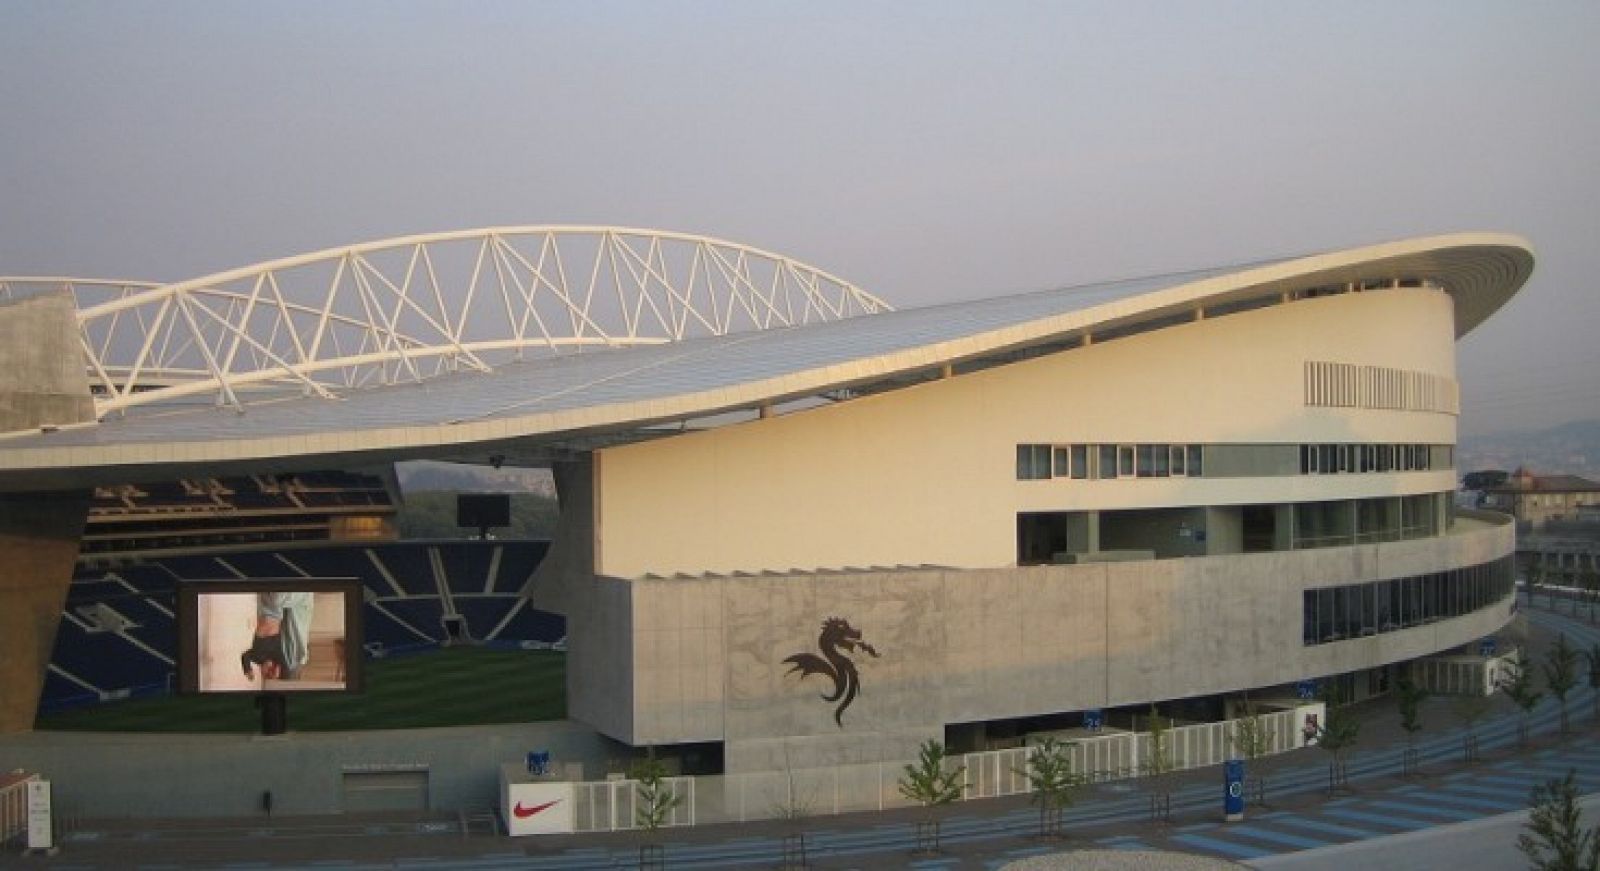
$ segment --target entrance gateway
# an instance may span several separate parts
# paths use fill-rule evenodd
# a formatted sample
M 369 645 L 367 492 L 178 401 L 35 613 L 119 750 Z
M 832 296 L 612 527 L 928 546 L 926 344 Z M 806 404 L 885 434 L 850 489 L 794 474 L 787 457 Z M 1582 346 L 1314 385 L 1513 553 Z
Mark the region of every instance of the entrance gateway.
M 429 770 L 423 768 L 412 770 L 380 771 L 344 771 L 342 777 L 342 810 L 347 813 L 359 813 L 409 811 L 426 811 L 429 807 Z

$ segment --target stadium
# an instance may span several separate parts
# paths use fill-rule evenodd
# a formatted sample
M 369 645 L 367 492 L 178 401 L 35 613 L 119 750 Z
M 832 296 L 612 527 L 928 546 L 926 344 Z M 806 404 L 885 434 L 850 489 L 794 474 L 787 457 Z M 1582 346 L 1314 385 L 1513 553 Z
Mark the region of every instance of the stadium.
M 684 775 L 758 776 L 801 769 L 879 777 L 933 738 L 964 754 L 1014 747 L 1032 734 L 1127 723 L 1154 704 L 1189 723 L 1224 720 L 1242 695 L 1291 699 L 1304 681 L 1331 681 L 1350 699 L 1387 692 L 1396 666 L 1462 649 L 1501 629 L 1512 616 L 1514 529 L 1507 517 L 1455 507 L 1456 341 L 1495 313 L 1531 275 L 1531 247 L 1516 236 L 1468 233 L 902 311 L 842 279 L 778 254 L 705 237 L 608 227 L 514 227 L 409 237 L 316 252 L 172 284 L 56 278 L 0 279 L 0 692 L 0 766 L 53 771 L 59 796 L 90 815 L 249 813 L 264 789 L 301 813 L 364 809 L 362 794 L 436 809 L 494 804 L 503 764 L 549 748 L 567 782 L 601 782 L 618 760 L 652 747 Z M 295 733 L 281 739 L 34 731 L 38 711 L 167 690 L 179 653 L 170 599 L 175 583 L 359 578 L 367 657 L 469 642 L 564 654 L 565 719 L 449 730 Z M 551 542 L 393 542 L 393 463 L 418 459 L 550 469 L 561 504 Z

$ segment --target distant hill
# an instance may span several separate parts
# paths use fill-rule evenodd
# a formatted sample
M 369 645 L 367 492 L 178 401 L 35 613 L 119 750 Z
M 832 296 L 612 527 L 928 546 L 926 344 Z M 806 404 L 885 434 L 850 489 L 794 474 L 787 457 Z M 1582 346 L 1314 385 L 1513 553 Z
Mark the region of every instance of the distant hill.
M 487 466 L 483 466 L 427 461 L 415 461 L 397 464 L 396 471 L 402 491 L 406 494 L 429 491 L 530 493 L 553 498 L 556 492 L 549 470 L 505 467 L 497 470 Z
M 1538 474 L 1570 474 L 1600 480 L 1600 419 L 1571 422 L 1542 430 L 1467 437 L 1461 439 L 1457 449 L 1456 464 L 1459 473 L 1488 469 L 1511 471 L 1520 466 L 1527 466 Z

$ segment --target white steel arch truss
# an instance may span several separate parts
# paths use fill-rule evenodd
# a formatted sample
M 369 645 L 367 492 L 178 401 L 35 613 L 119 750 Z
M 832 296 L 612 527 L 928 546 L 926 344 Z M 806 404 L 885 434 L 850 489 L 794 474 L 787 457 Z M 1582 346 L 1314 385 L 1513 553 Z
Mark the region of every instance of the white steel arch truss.
M 887 311 L 889 304 L 846 281 L 782 255 L 703 236 L 640 229 L 586 226 L 529 226 L 492 228 L 403 237 L 290 257 L 173 284 L 46 278 L 0 278 L 0 300 L 50 287 L 67 287 L 77 297 L 83 348 L 100 415 L 193 396 L 241 409 L 251 401 L 301 394 L 329 397 L 364 387 L 420 380 L 455 371 L 485 371 L 532 355 L 675 341 L 695 336 L 784 327 Z

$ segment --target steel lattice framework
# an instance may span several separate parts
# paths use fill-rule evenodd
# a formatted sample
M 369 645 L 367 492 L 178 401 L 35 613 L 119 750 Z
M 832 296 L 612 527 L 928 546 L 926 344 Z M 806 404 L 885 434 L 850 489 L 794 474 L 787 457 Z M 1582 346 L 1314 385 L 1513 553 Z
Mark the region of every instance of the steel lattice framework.
M 815 323 L 890 310 L 884 301 L 837 277 L 781 255 L 713 238 L 652 230 L 585 226 L 523 226 L 401 237 L 281 259 L 173 284 L 60 278 L 0 278 L 0 300 L 61 286 L 75 294 L 86 362 L 100 415 L 198 395 L 242 410 L 247 402 L 300 394 L 334 398 L 342 391 L 423 379 L 455 371 L 487 371 L 534 354 L 555 354 Z

